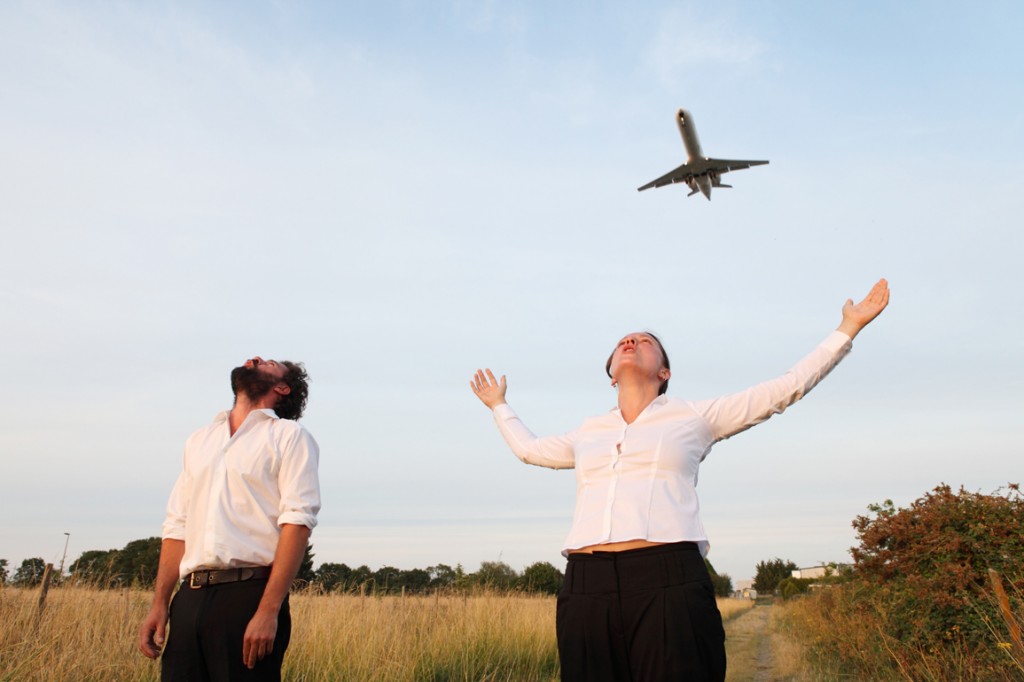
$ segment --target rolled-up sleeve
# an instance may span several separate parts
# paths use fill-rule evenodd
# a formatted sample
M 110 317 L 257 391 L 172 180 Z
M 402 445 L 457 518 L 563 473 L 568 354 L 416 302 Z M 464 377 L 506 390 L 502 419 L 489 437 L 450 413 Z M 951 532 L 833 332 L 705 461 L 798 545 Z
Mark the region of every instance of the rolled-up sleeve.
M 312 529 L 316 526 L 318 513 L 321 506 L 320 490 L 318 472 L 319 448 L 311 434 L 299 425 L 294 425 L 298 428 L 291 429 L 281 446 L 281 465 L 278 478 L 280 497 L 279 515 L 277 521 L 278 526 L 287 524 L 302 525 Z
M 188 497 L 191 486 L 187 469 L 183 468 L 170 494 L 166 509 L 165 518 L 162 528 L 162 538 L 186 541 L 186 524 L 189 501 Z

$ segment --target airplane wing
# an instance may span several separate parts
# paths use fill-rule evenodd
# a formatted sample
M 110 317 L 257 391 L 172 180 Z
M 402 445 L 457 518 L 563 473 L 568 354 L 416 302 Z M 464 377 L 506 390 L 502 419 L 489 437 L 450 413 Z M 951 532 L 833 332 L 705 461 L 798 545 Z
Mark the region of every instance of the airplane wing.
M 638 188 L 639 191 L 682 182 L 688 183 L 692 178 L 713 172 L 719 175 L 729 171 L 745 169 L 753 166 L 769 164 L 767 160 L 734 160 L 707 158 L 686 163 L 645 185 Z
M 643 186 L 638 188 L 639 192 L 654 187 L 660 187 L 671 184 L 682 182 L 686 182 L 698 173 L 692 172 L 690 164 L 686 163 Z
M 749 168 L 753 166 L 769 164 L 768 160 L 736 160 L 716 159 L 710 158 L 697 163 L 702 163 L 707 164 L 708 170 L 712 170 L 721 173 Z

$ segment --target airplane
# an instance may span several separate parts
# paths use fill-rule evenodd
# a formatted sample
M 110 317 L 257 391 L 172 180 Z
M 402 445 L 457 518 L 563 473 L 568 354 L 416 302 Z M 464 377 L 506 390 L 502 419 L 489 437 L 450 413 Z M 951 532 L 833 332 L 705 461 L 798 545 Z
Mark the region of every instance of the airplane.
M 721 183 L 720 176 L 726 172 L 744 169 L 754 166 L 768 164 L 768 160 L 737 160 L 717 159 L 704 156 L 697 136 L 693 119 L 689 112 L 680 108 L 676 115 L 677 123 L 688 157 L 687 162 L 659 178 L 638 188 L 639 191 L 682 182 L 692 189 L 687 196 L 691 196 L 700 191 L 710 202 L 711 187 L 732 187 Z

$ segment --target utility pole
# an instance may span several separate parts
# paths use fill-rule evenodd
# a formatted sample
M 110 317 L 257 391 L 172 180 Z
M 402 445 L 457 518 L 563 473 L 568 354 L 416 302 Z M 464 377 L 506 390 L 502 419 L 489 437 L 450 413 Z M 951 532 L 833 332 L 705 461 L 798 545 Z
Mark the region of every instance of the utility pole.
M 66 557 L 67 550 L 70 537 L 70 533 L 66 532 L 63 533 L 66 537 L 65 545 L 58 573 L 58 581 L 62 580 L 63 576 L 63 570 Z

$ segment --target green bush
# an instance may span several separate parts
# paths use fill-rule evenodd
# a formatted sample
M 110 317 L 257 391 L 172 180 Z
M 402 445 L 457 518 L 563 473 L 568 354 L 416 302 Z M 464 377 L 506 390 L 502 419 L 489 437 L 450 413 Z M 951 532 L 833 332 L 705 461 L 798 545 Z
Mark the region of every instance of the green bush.
M 809 591 L 811 585 L 819 581 L 816 579 L 804 579 L 791 577 L 782 580 L 778 584 L 777 589 L 782 599 L 786 600 Z
M 804 623 L 793 631 L 808 633 L 804 640 L 820 661 L 828 657 L 845 674 L 864 679 L 979 680 L 1020 680 L 1024 669 L 1016 644 L 1010 641 L 1008 621 L 1024 621 L 1024 497 L 1016 483 L 989 495 L 963 490 L 955 491 L 943 483 L 905 508 L 896 508 L 891 501 L 868 507 L 871 514 L 855 518 L 853 524 L 861 544 L 852 550 L 855 563 L 852 579 L 820 590 L 812 598 L 792 607 L 793 618 Z M 1009 620 L 994 598 L 989 568 L 1000 575 L 1009 595 Z
M 1005 492 L 988 495 L 966 491 L 962 487 L 957 493 L 944 483 L 914 502 L 907 509 L 896 509 L 890 501 L 869 507 L 874 516 L 860 516 L 853 521 L 861 546 L 852 550 L 856 576 L 886 593 L 891 601 L 890 635 L 902 641 L 912 637 L 926 647 L 936 647 L 948 642 L 951 636 L 962 637 L 968 646 L 980 646 L 992 636 L 988 623 L 1000 620 L 994 604 L 987 596 L 988 568 L 1007 578 L 1017 576 L 1016 589 L 1024 588 L 1024 499 L 1017 485 L 1010 485 Z

